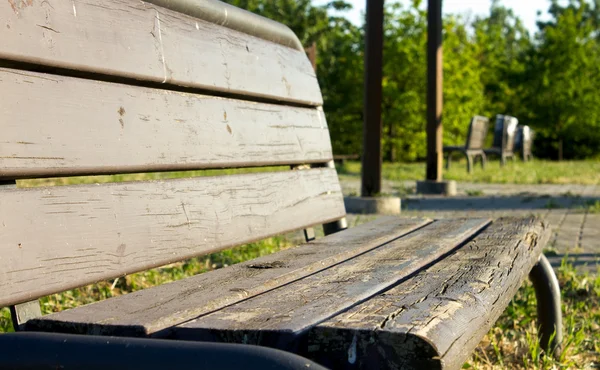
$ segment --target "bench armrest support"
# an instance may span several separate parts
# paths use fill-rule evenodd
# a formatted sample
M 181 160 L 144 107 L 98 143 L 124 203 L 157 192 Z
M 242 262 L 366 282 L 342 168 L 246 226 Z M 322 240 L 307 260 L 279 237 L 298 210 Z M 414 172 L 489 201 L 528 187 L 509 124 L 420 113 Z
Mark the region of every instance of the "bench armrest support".
M 542 254 L 537 263 L 530 272 L 529 277 L 533 284 L 535 291 L 537 302 L 537 311 L 539 323 L 539 334 L 541 347 L 546 351 L 551 351 L 555 356 L 559 356 L 561 351 L 561 345 L 563 337 L 563 333 L 560 290 L 559 283 L 551 265 L 545 256 Z

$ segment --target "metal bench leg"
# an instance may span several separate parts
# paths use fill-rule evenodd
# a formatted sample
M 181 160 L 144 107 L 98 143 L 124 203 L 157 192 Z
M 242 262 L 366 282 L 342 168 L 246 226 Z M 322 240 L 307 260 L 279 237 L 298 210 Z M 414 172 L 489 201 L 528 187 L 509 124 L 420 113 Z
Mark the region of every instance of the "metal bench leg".
M 347 229 L 348 227 L 346 218 L 345 217 L 341 219 L 330 223 L 323 224 L 323 228 L 325 236 Z
M 561 346 L 563 334 L 560 287 L 556 276 L 551 265 L 545 256 L 541 255 L 538 262 L 530 272 L 529 277 L 533 284 L 535 291 L 537 302 L 537 311 L 540 328 L 539 335 L 541 347 L 546 351 L 552 352 L 556 358 L 561 352 Z

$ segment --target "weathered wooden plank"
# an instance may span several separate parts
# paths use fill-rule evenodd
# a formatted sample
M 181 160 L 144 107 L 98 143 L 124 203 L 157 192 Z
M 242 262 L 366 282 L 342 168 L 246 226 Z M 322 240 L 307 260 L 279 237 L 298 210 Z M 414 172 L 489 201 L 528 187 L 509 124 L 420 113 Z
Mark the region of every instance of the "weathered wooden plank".
M 481 230 L 490 221 L 479 219 L 469 220 L 446 220 L 436 221 L 414 232 L 354 258 L 280 288 L 223 309 L 172 329 L 174 338 L 200 340 L 240 342 L 278 347 L 284 349 L 298 351 L 298 336 L 309 328 L 349 308 L 394 285 L 452 250 Z
M 402 219 L 395 217 L 383 217 L 371 223 L 365 224 L 318 240 L 243 263 L 192 277 L 81 307 L 46 316 L 39 320 L 28 322 L 28 329 L 77 333 L 129 336 L 164 335 L 160 331 L 291 282 L 322 270 L 398 238 L 431 222 L 426 219 Z
M 51 293 L 177 261 L 300 228 L 341 218 L 345 214 L 342 196 L 335 169 L 312 169 L 308 170 L 213 177 L 205 177 L 153 182 L 141 182 L 4 190 L 0 194 L 0 222 L 2 231 L 0 249 L 0 307 L 26 301 Z
M 312 329 L 308 336 L 308 356 L 331 368 L 372 369 L 408 368 L 447 369 L 460 369 L 463 364 L 506 307 L 537 260 L 550 235 L 548 227 L 531 219 L 500 219 L 491 225 L 467 245 L 461 248 L 455 253 L 393 288 L 337 316 L 323 322 Z
M 16 178 L 81 174 L 115 173 L 284 164 L 325 162 L 333 158 L 327 125 L 322 110 L 252 102 L 88 80 L 0 68 L 0 110 L 2 117 L 0 124 L 0 178 Z
M 132 0 L 84 0 L 62 1 L 35 0 L 17 1 L 0 1 L 1 26 L 0 31 L 0 59 L 148 81 L 279 100 L 311 105 L 322 105 L 322 99 L 314 71 L 304 52 L 258 38 L 224 27 L 144 2 Z
M 483 149 L 488 130 L 489 120 L 487 117 L 479 116 L 474 116 L 471 121 L 467 138 L 466 149 Z

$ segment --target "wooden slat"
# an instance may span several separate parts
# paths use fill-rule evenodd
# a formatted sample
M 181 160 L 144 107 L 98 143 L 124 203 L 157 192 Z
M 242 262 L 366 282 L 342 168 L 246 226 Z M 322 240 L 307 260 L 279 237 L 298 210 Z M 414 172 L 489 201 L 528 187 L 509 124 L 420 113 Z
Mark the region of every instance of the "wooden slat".
M 157 332 L 278 287 L 329 267 L 402 236 L 423 226 L 432 221 L 425 219 L 402 219 L 395 217 L 383 217 L 371 223 L 366 224 L 293 248 L 288 249 L 250 261 L 214 271 L 96 303 L 50 315 L 28 323 L 28 330 L 59 331 L 63 332 L 125 336 L 164 335 Z
M 345 214 L 342 196 L 336 173 L 333 169 L 308 170 L 172 180 L 168 181 L 123 183 L 6 190 L 0 192 L 0 221 L 1 227 L 0 262 L 0 307 L 93 282 L 126 274 L 173 262 L 296 229 L 341 218 Z
M 388 288 L 454 249 L 466 240 L 481 230 L 490 221 L 479 219 L 466 220 L 442 220 L 434 222 L 402 238 L 395 240 L 369 252 L 293 283 L 173 328 L 174 338 L 200 340 L 240 342 L 273 346 L 289 350 L 298 350 L 291 347 L 297 344 L 297 336 L 309 328 L 351 307 Z
M 488 129 L 489 121 L 487 117 L 478 116 L 474 116 L 471 121 L 468 134 L 466 148 L 469 149 L 483 149 Z
M 452 255 L 394 288 L 320 324 L 311 330 L 308 341 L 309 356 L 330 368 L 369 369 L 373 368 L 460 369 L 478 344 L 507 306 L 537 260 L 550 235 L 548 227 L 533 220 L 502 219 L 495 222 L 472 241 Z
M 322 105 L 322 100 L 315 74 L 309 61 L 303 51 L 296 50 L 138 0 L 75 0 L 71 1 L 13 0 L 0 2 L 0 14 L 3 21 L 0 30 L 0 59 L 29 63 L 161 83 L 233 93 L 312 105 Z
M 44 74 L 0 68 L 0 133 L 0 178 L 22 178 L 26 177 L 149 171 L 325 162 L 333 158 L 327 125 L 322 110 L 251 102 Z

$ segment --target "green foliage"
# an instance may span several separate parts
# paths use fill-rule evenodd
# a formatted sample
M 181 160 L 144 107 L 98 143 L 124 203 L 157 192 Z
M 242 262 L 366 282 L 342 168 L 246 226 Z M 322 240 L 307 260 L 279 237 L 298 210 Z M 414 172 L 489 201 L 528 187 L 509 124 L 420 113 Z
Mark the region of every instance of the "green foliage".
M 600 0 L 571 0 L 567 3 L 550 0 L 548 21 L 539 23 L 539 31 L 531 36 L 519 18 L 499 0 L 492 0 L 489 16 L 476 17 L 472 22 L 452 14 L 444 18 L 444 108 L 443 117 L 445 145 L 460 145 L 465 142 L 470 118 L 474 115 L 508 114 L 519 118 L 520 123 L 530 125 L 536 132 L 535 155 L 544 158 L 583 158 L 600 156 L 600 65 Z M 226 0 L 232 4 L 288 25 L 307 47 L 315 43 L 318 51 L 317 73 L 324 99 L 324 108 L 329 124 L 334 152 L 341 154 L 359 154 L 362 150 L 364 30 L 339 16 L 333 16 L 330 10 L 335 9 L 338 15 L 352 6 L 343 0 L 332 1 L 324 6 L 314 6 L 310 0 Z M 414 161 L 424 158 L 426 153 L 425 129 L 426 117 L 426 49 L 427 33 L 426 4 L 421 0 L 402 2 L 385 2 L 382 141 L 384 159 L 391 161 Z
M 496 114 L 509 114 L 520 116 L 523 109 L 520 98 L 523 93 L 523 87 L 521 83 L 521 75 L 525 67 L 526 61 L 524 57 L 532 46 L 529 34 L 518 17 L 509 9 L 502 6 L 499 0 L 494 0 L 491 5 L 489 17 L 477 18 L 473 24 L 475 35 L 475 41 L 479 47 L 480 72 L 481 80 L 484 86 L 485 96 L 485 108 L 483 113 L 489 116 Z
M 532 90 L 527 98 L 530 109 L 531 122 L 537 129 L 543 138 L 548 140 L 547 151 L 554 151 L 559 159 L 566 157 L 584 157 L 598 154 L 598 144 L 600 140 L 600 94 L 598 88 L 600 84 L 600 44 L 595 36 L 598 32 L 588 14 L 590 5 L 584 0 L 570 1 L 569 6 L 561 7 L 554 1 L 550 10 L 556 19 L 541 25 L 541 29 L 537 36 L 538 46 L 531 52 L 530 63 L 524 74 L 524 80 L 528 82 Z
M 383 78 L 382 82 L 383 94 L 382 119 L 384 136 L 383 140 L 384 158 L 394 161 L 399 160 L 413 160 L 425 154 L 426 146 L 425 138 L 426 90 L 426 84 L 423 79 L 426 73 L 426 63 L 422 63 L 426 57 L 427 28 L 426 13 L 418 8 L 418 2 L 414 2 L 411 7 L 404 9 L 400 3 L 391 3 L 385 8 Z

